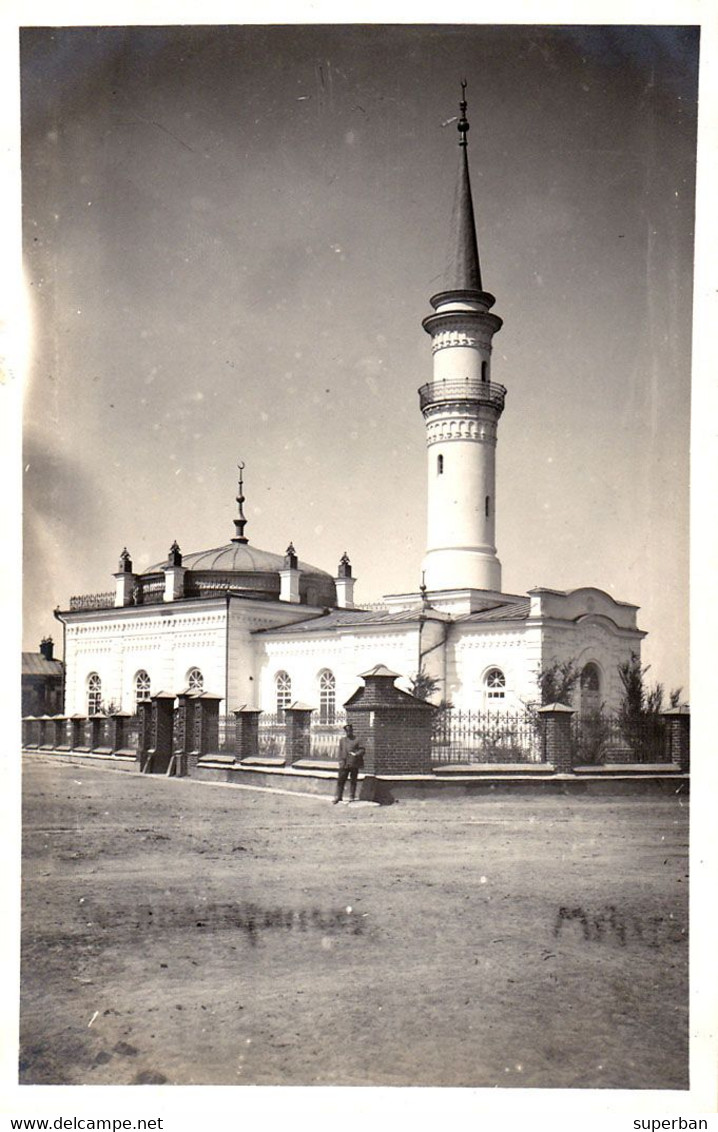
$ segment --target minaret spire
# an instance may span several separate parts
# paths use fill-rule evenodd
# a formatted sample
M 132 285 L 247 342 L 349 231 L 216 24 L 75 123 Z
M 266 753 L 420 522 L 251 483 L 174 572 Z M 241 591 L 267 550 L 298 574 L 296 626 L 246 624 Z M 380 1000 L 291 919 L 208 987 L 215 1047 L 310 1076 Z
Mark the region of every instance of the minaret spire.
M 498 421 L 504 408 L 505 388 L 491 381 L 492 340 L 503 321 L 490 310 L 496 299 L 482 287 L 467 155 L 466 81 L 462 81 L 459 123 L 459 169 L 453 214 L 450 263 L 444 289 L 429 300 L 434 311 L 421 322 L 432 340 L 433 379 L 419 389 L 420 404 L 426 427 L 428 470 L 427 550 L 423 564 L 426 591 L 468 589 L 501 592 L 501 566 L 495 544 L 496 487 L 495 460 Z
M 243 506 L 245 499 L 243 492 L 243 478 L 242 474 L 245 467 L 244 461 L 237 465 L 239 473 L 238 492 L 236 499 L 238 506 L 238 518 L 233 520 L 235 527 L 235 535 L 232 539 L 233 542 L 245 544 L 248 543 L 248 538 L 244 536 L 244 531 L 247 521 L 244 515 Z
M 446 275 L 446 290 L 460 290 L 483 291 L 469 171 L 467 137 L 470 125 L 466 116 L 467 104 L 465 96 L 467 82 L 463 79 L 458 124 L 460 156 L 456 192 L 452 217 L 449 258 Z

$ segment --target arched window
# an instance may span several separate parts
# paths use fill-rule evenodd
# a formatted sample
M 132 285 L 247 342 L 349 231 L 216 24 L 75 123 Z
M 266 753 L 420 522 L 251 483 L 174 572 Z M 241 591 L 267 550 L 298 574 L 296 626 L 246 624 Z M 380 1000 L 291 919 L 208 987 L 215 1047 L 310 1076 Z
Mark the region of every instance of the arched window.
M 291 677 L 284 671 L 279 671 L 275 678 L 276 700 L 276 712 L 279 717 L 283 719 L 285 709 L 289 707 L 291 703 Z
M 143 702 L 149 701 L 151 697 L 151 684 L 149 674 L 144 670 L 140 670 L 136 675 L 134 680 L 135 704 Z
M 441 454 L 437 456 L 437 474 L 439 475 L 443 474 L 444 468 L 444 458 Z
M 333 673 L 329 670 L 325 670 L 320 673 L 319 681 L 320 723 L 333 723 L 335 720 L 336 706 L 336 681 Z
M 485 359 L 481 364 L 481 378 L 482 382 L 488 382 L 488 363 Z
M 580 715 L 589 715 L 598 713 L 600 709 L 600 673 L 597 665 L 589 661 L 582 670 L 580 681 Z
M 488 494 L 485 498 L 485 516 L 488 518 L 490 515 L 490 497 Z
M 102 685 L 98 674 L 93 672 L 87 677 L 87 705 L 88 715 L 96 714 L 101 711 Z
M 189 692 L 196 692 L 200 693 L 204 691 L 204 679 L 202 671 L 195 667 L 190 669 L 187 675 L 187 684 Z
M 484 677 L 484 693 L 486 702 L 491 703 L 505 698 L 506 680 L 503 671 L 496 667 L 492 667 L 486 673 Z

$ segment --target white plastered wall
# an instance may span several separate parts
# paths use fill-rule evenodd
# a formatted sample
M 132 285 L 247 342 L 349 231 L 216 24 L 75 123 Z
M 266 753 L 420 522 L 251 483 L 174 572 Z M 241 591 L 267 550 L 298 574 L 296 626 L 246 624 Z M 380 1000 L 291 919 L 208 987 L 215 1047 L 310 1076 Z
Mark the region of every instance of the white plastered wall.
M 185 688 L 187 675 L 191 668 L 198 667 L 203 674 L 205 691 L 224 696 L 226 605 L 204 603 L 195 607 L 147 607 L 116 616 L 87 617 L 67 625 L 65 641 L 66 661 L 66 689 L 65 710 L 67 714 L 85 714 L 87 710 L 87 676 L 96 671 L 102 682 L 102 703 L 118 705 L 125 711 L 134 711 L 134 680 L 138 670 L 145 670 L 150 676 L 152 694 L 163 691 L 177 694 Z
M 455 626 L 452 632 L 447 665 L 448 699 L 458 708 L 465 710 L 499 710 L 522 711 L 526 703 L 536 701 L 536 672 L 539 666 L 540 648 L 540 635 L 522 623 L 517 625 Z M 501 669 L 507 679 L 504 699 L 487 701 L 484 692 L 484 677 L 488 670 L 494 667 Z
M 616 711 L 621 703 L 623 689 L 618 672 L 619 664 L 630 659 L 631 653 L 635 651 L 640 657 L 641 634 L 622 631 L 602 616 L 588 615 L 575 622 L 548 623 L 544 629 L 543 664 L 548 665 L 555 661 L 574 661 L 581 670 L 590 661 L 597 666 L 600 676 L 600 699 L 608 711 Z M 575 692 L 573 706 L 578 708 L 578 692 Z
M 409 678 L 416 673 L 418 664 L 418 631 L 416 624 L 381 632 L 341 631 L 319 636 L 256 637 L 260 688 L 259 705 L 265 712 L 274 712 L 276 708 L 275 679 L 279 671 L 287 672 L 292 681 L 291 694 L 292 700 L 303 702 L 314 708 L 319 708 L 319 675 L 324 668 L 332 671 L 336 680 L 336 703 L 339 708 L 362 683 L 358 675 L 380 663 L 404 677 L 396 686 L 409 690 Z

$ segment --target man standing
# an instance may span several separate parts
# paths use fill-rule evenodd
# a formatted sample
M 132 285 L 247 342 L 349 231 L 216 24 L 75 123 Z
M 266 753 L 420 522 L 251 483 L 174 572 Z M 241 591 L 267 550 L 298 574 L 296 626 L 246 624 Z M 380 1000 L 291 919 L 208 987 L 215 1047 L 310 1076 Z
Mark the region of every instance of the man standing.
M 344 726 L 345 736 L 340 740 L 338 755 L 338 764 L 339 768 L 335 796 L 332 804 L 337 804 L 342 800 L 345 783 L 348 777 L 350 782 L 350 802 L 355 802 L 358 771 L 363 765 L 364 749 L 356 738 L 351 723 Z

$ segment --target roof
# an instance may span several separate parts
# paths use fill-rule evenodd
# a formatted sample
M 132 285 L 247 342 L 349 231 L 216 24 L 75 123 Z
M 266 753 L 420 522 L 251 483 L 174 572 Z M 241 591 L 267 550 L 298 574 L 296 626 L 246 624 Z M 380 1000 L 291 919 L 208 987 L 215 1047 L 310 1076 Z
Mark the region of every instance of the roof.
M 282 636 L 289 635 L 300 635 L 316 632 L 328 632 L 336 629 L 381 626 L 415 623 L 421 619 L 423 612 L 419 609 L 404 610 L 397 612 L 384 612 L 372 610 L 352 609 L 334 609 L 327 614 L 282 626 L 256 630 L 257 634 Z
M 41 653 L 29 652 L 23 652 L 22 656 L 21 675 L 28 675 L 50 676 L 62 678 L 63 673 L 63 665 L 61 661 L 55 659 L 51 660 L 46 659 Z
M 479 292 L 483 291 L 472 198 L 466 144 L 460 147 L 459 168 L 451 227 L 449 260 L 446 273 L 445 290 L 471 290 Z
M 504 603 L 488 609 L 460 615 L 456 617 L 456 622 L 467 623 L 480 623 L 510 620 L 524 620 L 528 618 L 530 611 L 530 599 L 515 602 Z
M 377 664 L 369 671 L 359 674 L 361 678 L 365 679 L 373 677 L 378 677 L 395 679 L 399 678 L 401 674 L 389 669 L 388 667 L 382 664 Z
M 220 547 L 182 555 L 182 567 L 192 571 L 207 571 L 253 573 L 277 573 L 285 568 L 285 559 L 284 555 L 262 550 L 245 543 L 232 542 Z M 301 572 L 332 577 L 328 572 L 304 562 L 298 562 L 298 568 Z M 163 570 L 167 563 L 166 559 L 142 571 L 146 574 L 154 574 Z
M 259 634 L 282 636 L 329 632 L 341 629 L 397 626 L 418 623 L 432 611 L 419 608 L 413 608 L 396 612 L 355 609 L 334 609 L 330 613 L 285 625 L 254 631 Z M 525 620 L 529 615 L 530 601 L 526 599 L 516 602 L 506 602 L 489 609 L 460 615 L 449 620 L 464 624 L 495 622 L 508 620 L 517 621 Z

